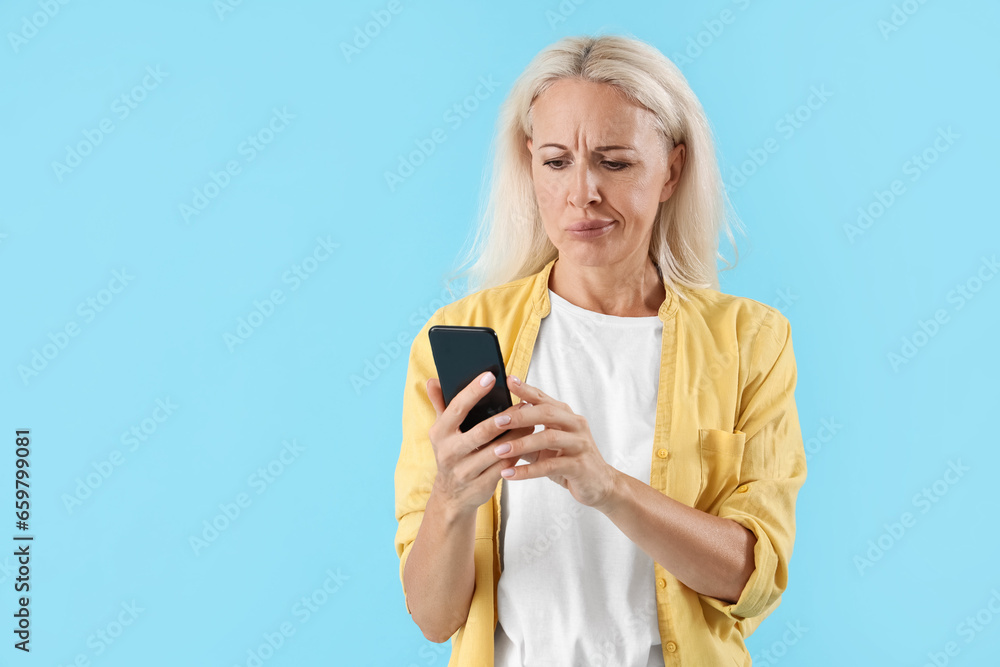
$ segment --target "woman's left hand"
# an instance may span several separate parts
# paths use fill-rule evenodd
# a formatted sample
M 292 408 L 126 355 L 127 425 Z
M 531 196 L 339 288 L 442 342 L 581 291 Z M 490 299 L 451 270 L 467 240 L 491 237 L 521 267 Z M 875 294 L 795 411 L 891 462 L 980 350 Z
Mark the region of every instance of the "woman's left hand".
M 514 412 L 511 421 L 505 428 L 510 429 L 541 424 L 544 429 L 500 445 L 510 445 L 508 452 L 497 454 L 498 458 L 522 458 L 530 462 L 507 469 L 514 474 L 504 478 L 512 481 L 543 477 L 548 477 L 568 490 L 578 502 L 588 506 L 600 505 L 610 498 L 615 485 L 617 471 L 604 460 L 594 440 L 585 417 L 573 412 L 569 405 L 555 399 L 533 386 L 523 383 L 510 382 L 511 391 L 528 405 Z

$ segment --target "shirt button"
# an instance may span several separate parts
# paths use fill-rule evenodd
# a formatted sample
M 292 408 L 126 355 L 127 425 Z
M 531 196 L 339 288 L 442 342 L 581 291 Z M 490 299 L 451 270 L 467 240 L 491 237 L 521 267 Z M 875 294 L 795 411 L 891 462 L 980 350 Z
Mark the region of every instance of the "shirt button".
M 666 645 L 666 648 L 668 652 L 675 652 L 677 649 L 677 644 L 672 641 L 668 641 Z
M 665 579 L 661 578 L 657 578 L 657 586 L 662 589 L 666 587 L 666 583 Z
M 667 457 L 667 450 L 662 448 L 658 449 L 656 453 L 657 457 L 663 459 Z
M 739 493 L 746 493 L 749 489 L 748 485 L 744 484 L 744 485 L 739 486 L 736 491 Z

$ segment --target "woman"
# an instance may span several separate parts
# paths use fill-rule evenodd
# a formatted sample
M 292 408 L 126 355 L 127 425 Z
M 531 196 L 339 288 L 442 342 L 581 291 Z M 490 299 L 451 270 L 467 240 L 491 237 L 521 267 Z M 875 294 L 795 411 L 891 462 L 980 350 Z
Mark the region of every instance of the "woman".
M 396 470 L 396 546 L 406 607 L 429 640 L 453 640 L 450 665 L 751 665 L 744 640 L 781 601 L 794 541 L 796 497 L 807 472 L 794 395 L 796 369 L 788 320 L 772 306 L 718 292 L 716 262 L 719 231 L 726 227 L 726 201 L 706 117 L 679 70 L 656 49 L 635 39 L 606 36 L 566 38 L 542 51 L 516 82 L 502 109 L 491 199 L 471 270 L 477 291 L 438 310 L 413 341 L 404 393 L 402 446 Z M 501 341 L 514 407 L 462 434 L 458 427 L 471 406 L 489 391 L 495 378 L 486 372 L 444 407 L 426 332 L 434 324 L 490 326 Z

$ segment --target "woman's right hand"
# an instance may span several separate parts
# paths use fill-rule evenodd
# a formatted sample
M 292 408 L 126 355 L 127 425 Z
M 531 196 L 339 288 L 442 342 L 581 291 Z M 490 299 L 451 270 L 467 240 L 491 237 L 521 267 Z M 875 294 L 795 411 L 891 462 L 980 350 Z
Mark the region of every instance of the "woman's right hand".
M 428 432 L 437 461 L 437 473 L 432 490 L 457 513 L 473 512 L 494 494 L 501 470 L 516 465 L 516 460 L 498 458 L 493 451 L 495 445 L 534 433 L 534 426 L 510 430 L 506 425 L 498 426 L 494 421 L 496 417 L 511 414 L 528 403 L 521 402 L 483 421 L 464 433 L 459 428 L 471 408 L 492 389 L 495 378 L 492 373 L 486 372 L 478 376 L 456 395 L 446 408 L 438 378 L 430 378 L 425 387 L 438 417 Z M 486 377 L 492 378 L 484 387 L 480 381 Z M 509 375 L 506 382 L 514 384 Z M 488 442 L 491 446 L 483 447 Z

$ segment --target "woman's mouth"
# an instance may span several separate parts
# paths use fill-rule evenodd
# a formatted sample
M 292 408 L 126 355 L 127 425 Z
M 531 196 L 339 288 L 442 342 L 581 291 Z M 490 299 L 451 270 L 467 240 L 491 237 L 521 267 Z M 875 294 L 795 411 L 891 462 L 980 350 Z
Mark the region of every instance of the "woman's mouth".
M 617 222 L 612 220 L 603 226 L 586 229 L 576 230 L 567 230 L 567 233 L 572 237 L 582 239 L 590 239 L 602 236 L 610 231 Z

